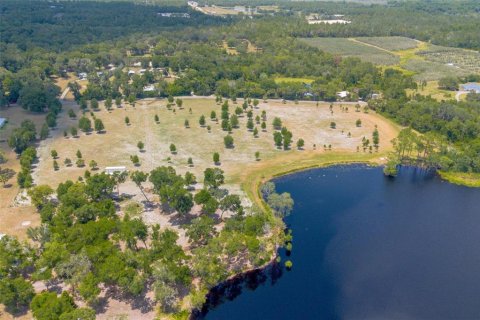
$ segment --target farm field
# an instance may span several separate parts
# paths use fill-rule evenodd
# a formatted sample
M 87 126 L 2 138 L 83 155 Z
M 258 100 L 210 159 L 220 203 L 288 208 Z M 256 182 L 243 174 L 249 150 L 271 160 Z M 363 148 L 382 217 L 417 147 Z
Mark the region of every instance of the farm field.
M 480 53 L 475 51 L 431 45 L 427 43 L 404 37 L 360 37 L 358 38 L 306 38 L 300 39 L 307 43 L 320 49 L 333 54 L 348 57 L 357 57 L 365 61 L 386 67 L 392 67 L 402 71 L 407 74 L 412 74 L 417 81 L 433 81 L 449 76 L 465 76 L 469 74 L 480 72 Z
M 371 63 L 383 65 L 394 65 L 399 63 L 399 58 L 393 54 L 381 49 L 358 42 L 353 39 L 343 38 L 301 38 L 301 40 L 310 45 L 319 48 L 319 49 L 336 55 L 340 55 L 346 57 L 356 57 Z
M 354 38 L 358 41 L 372 45 L 389 51 L 395 51 L 411 49 L 417 48 L 419 41 L 414 40 L 409 38 L 396 36 L 390 37 L 364 37 Z
M 125 166 L 130 170 L 149 171 L 158 166 L 167 165 L 174 166 L 179 173 L 192 172 L 197 176 L 201 176 L 205 168 L 213 166 L 212 158 L 213 152 L 219 152 L 221 161 L 220 167 L 225 171 L 230 184 L 238 183 L 232 177 L 238 176 L 246 167 L 259 165 L 264 161 L 285 156 L 292 153 L 304 154 L 313 153 L 354 152 L 364 136 L 370 139 L 375 126 L 378 126 L 381 142 L 379 152 L 390 149 L 390 140 L 394 138 L 398 132 L 397 127 L 378 115 L 371 113 L 355 112 L 354 105 L 349 105 L 349 112 L 342 112 L 339 104 L 335 104 L 331 116 L 328 103 L 316 107 L 315 103 L 303 102 L 297 106 L 292 103 L 282 104 L 279 100 L 260 104 L 258 109 L 254 109 L 254 118 L 265 109 L 267 116 L 267 130 L 263 132 L 258 123 L 259 137 L 254 139 L 253 133 L 246 129 L 247 117 L 239 117 L 240 125 L 238 129 L 233 129 L 234 148 L 226 149 L 222 140 L 227 134 L 216 121 L 208 119 L 213 109 L 220 116 L 220 107 L 211 98 L 184 98 L 184 110 L 168 111 L 164 100 L 147 99 L 139 101 L 134 109 L 130 105 L 108 112 L 104 109 L 95 113 L 96 117 L 103 120 L 107 133 L 101 134 L 92 133 L 88 135 L 81 133 L 78 138 L 64 138 L 62 132 L 72 126 L 76 126 L 77 120 L 66 119 L 59 120 L 65 126 L 58 129 L 53 137 L 42 142 L 38 148 L 39 164 L 34 173 L 34 177 L 37 183 L 55 185 L 67 179 L 76 179 L 84 174 L 85 168 L 67 167 L 62 164 L 65 158 L 76 159 L 76 151 L 80 150 L 86 163 L 94 159 L 102 169 L 107 166 Z M 294 144 L 300 137 L 305 140 L 305 150 L 297 150 L 293 144 L 290 151 L 277 150 L 273 144 L 273 129 L 271 123 L 274 117 L 280 117 L 284 124 L 293 134 Z M 54 171 L 50 153 L 54 148 L 59 155 L 60 170 Z M 207 118 L 207 126 L 211 126 L 211 132 L 197 123 L 202 114 Z M 139 156 L 141 164 L 138 168 L 134 167 L 129 157 L 135 154 Z M 136 145 L 139 140 L 145 143 L 145 151 L 140 153 Z M 175 144 L 178 153 L 172 154 L 169 149 L 171 143 Z M 193 160 L 194 166 L 189 168 L 187 161 L 190 156 Z M 254 153 L 260 151 L 261 161 L 256 161 Z M 332 151 L 324 151 L 323 144 L 332 146 Z M 361 118 L 362 126 L 357 128 L 354 122 Z M 130 117 L 130 126 L 125 125 L 124 117 Z M 160 119 L 159 125 L 153 120 L 156 113 Z M 237 105 L 230 103 L 230 110 L 241 105 L 241 101 Z M 336 121 L 336 129 L 331 129 L 329 124 Z M 189 120 L 190 128 L 185 128 L 184 121 Z M 313 151 L 313 143 L 318 147 Z M 347 136 L 350 131 L 351 137 Z

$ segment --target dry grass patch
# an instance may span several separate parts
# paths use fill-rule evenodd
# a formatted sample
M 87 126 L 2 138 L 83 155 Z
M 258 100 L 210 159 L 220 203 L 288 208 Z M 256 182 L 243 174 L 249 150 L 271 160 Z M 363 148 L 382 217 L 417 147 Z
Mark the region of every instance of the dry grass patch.
M 158 166 L 167 165 L 174 166 L 179 173 L 193 172 L 197 177 L 201 177 L 205 168 L 214 166 L 212 156 L 214 152 L 220 152 L 221 166 L 231 181 L 248 167 L 257 165 L 254 154 L 259 150 L 261 162 L 294 154 L 301 156 L 308 151 L 313 151 L 313 145 L 316 144 L 316 153 L 340 152 L 355 152 L 364 136 L 370 138 L 376 124 L 380 133 L 380 152 L 390 148 L 390 140 L 396 136 L 398 129 L 392 123 L 373 113 L 356 112 L 352 104 L 348 112 L 342 112 L 339 104 L 335 104 L 331 115 L 328 104 L 322 104 L 317 107 L 311 102 L 302 102 L 297 105 L 292 103 L 282 104 L 279 100 L 260 104 L 258 109 L 254 109 L 254 118 L 264 110 L 267 114 L 267 129 L 264 133 L 258 123 L 259 136 L 254 138 L 253 133 L 246 129 L 247 116 L 240 117 L 240 127 L 233 130 L 234 148 L 226 149 L 222 140 L 227 134 L 221 127 L 221 121 L 210 121 L 210 113 L 213 109 L 220 118 L 221 108 L 210 98 L 185 98 L 182 110 L 171 111 L 166 108 L 166 101 L 154 99 L 138 101 L 136 108 L 129 106 L 108 112 L 104 108 L 94 114 L 104 122 L 107 131 L 103 134 L 92 133 L 88 135 L 81 132 L 79 138 L 63 138 L 62 130 L 57 130 L 55 137 L 42 142 L 38 150 L 40 161 L 34 175 L 37 183 L 55 185 L 67 179 L 76 179 L 84 174 L 86 168 L 68 167 L 62 164 L 66 156 L 75 162 L 75 152 L 80 150 L 87 165 L 92 159 L 98 163 L 100 170 L 107 166 L 125 166 L 130 170 L 138 170 L 149 171 Z M 294 142 L 290 151 L 277 150 L 273 144 L 273 129 L 271 124 L 274 117 L 280 117 L 289 130 L 293 132 Z M 53 171 L 53 161 L 50 155 L 52 148 L 59 153 L 60 171 Z M 294 143 L 301 137 L 305 140 L 305 150 L 296 150 Z M 58 121 L 65 127 L 76 125 L 77 121 L 68 119 L 64 118 Z M 202 114 L 207 118 L 206 126 L 211 126 L 211 132 L 197 123 Z M 130 160 L 130 155 L 138 155 L 142 164 L 136 168 Z M 137 147 L 138 140 L 145 143 L 145 152 L 140 152 Z M 176 145 L 177 153 L 173 155 L 168 148 L 172 143 Z M 237 105 L 230 102 L 230 112 L 242 104 L 240 100 Z M 332 151 L 323 151 L 323 144 L 332 145 Z M 194 166 L 190 168 L 187 163 L 189 157 L 193 158 Z M 361 118 L 362 126 L 357 128 L 354 122 Z M 331 130 L 329 122 L 336 122 L 337 128 Z M 153 120 L 156 113 L 161 120 L 158 124 Z M 128 116 L 131 124 L 127 126 L 123 119 Z M 189 120 L 190 128 L 185 128 L 184 120 Z

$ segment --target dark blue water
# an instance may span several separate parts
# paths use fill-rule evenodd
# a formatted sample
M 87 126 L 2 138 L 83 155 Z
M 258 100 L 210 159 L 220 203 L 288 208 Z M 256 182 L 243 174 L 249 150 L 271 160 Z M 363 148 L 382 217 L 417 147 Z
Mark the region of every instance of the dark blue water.
M 263 272 L 256 272 L 214 290 L 209 297 L 209 305 L 205 307 L 205 319 L 436 319 L 480 319 L 480 190 L 457 186 L 444 182 L 436 176 L 415 168 L 402 168 L 398 177 L 394 179 L 385 178 L 381 168 L 370 168 L 362 166 L 350 166 L 311 170 L 276 179 L 277 190 L 290 192 L 295 201 L 294 212 L 285 221 L 293 231 L 292 268 L 289 272 L 282 265 L 286 259 L 285 252 L 281 251 L 282 263 Z

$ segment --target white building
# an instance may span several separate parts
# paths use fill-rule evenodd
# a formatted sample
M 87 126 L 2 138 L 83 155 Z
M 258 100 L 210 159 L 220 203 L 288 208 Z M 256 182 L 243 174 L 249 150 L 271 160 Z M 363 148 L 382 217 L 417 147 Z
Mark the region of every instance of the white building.
M 126 167 L 124 166 L 113 166 L 111 167 L 106 167 L 105 169 L 105 173 L 109 175 L 112 175 L 116 173 L 122 173 L 127 171 Z
M 3 118 L 0 118 L 0 128 L 1 128 L 7 123 L 7 119 Z
M 130 76 L 135 74 L 135 71 L 133 70 L 129 70 L 128 73 L 129 77 Z
M 155 89 L 154 85 L 148 85 L 144 87 L 143 90 L 145 92 L 150 92 L 155 91 Z
M 346 98 L 349 94 L 349 92 L 347 91 L 340 91 L 342 92 L 337 92 L 337 96 L 343 99 L 344 98 Z

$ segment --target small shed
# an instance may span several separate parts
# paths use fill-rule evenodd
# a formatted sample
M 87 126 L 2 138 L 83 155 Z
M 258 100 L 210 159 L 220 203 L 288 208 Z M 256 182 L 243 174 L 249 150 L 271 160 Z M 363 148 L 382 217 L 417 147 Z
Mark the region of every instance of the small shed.
M 347 91 L 339 91 L 341 92 L 337 92 L 337 96 L 341 98 L 346 98 L 349 94 L 349 92 Z
M 111 167 L 106 167 L 105 169 L 105 173 L 109 175 L 112 175 L 116 173 L 122 173 L 127 171 L 126 167 L 124 166 L 113 166 Z
M 5 118 L 0 118 L 0 128 L 1 128 L 7 123 L 7 119 Z

